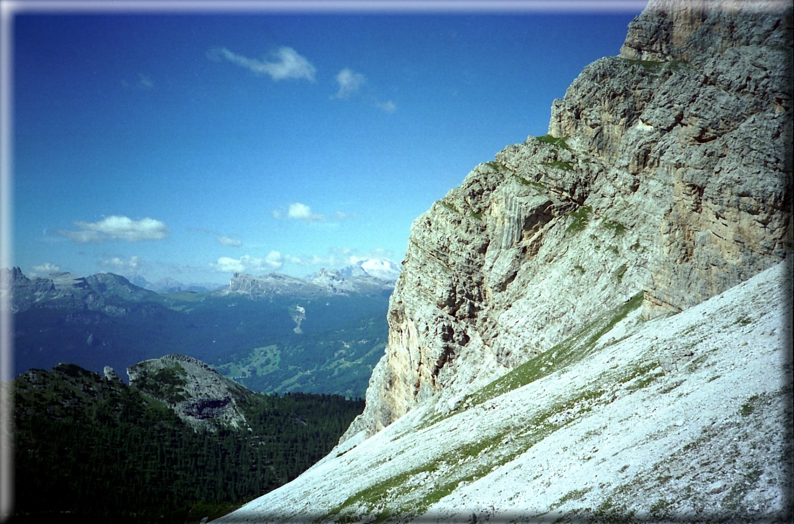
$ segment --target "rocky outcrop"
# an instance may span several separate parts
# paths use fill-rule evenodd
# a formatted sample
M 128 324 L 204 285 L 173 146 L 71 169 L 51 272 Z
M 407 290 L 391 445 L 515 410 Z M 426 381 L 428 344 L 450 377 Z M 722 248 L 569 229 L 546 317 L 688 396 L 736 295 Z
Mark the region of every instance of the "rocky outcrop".
M 259 276 L 241 273 L 235 273 L 230 282 L 229 286 L 213 293 L 218 296 L 246 296 L 252 299 L 262 299 L 277 295 L 319 293 L 322 289 L 300 278 L 275 273 Z
M 620 56 L 604 58 L 588 66 L 553 106 L 548 135 L 505 148 L 490 162 L 477 166 L 464 181 L 413 223 L 402 272 L 389 305 L 390 344 L 371 377 L 365 413 L 350 427 L 343 440 L 363 431 L 372 435 L 430 398 L 440 411 L 452 409 L 461 398 L 534 355 L 544 352 L 604 312 L 643 292 L 645 318 L 681 311 L 737 284 L 784 259 L 791 248 L 791 7 L 779 3 L 763 10 L 755 3 L 653 1 L 631 25 Z
M 109 366 L 105 366 L 103 370 L 103 375 L 106 380 L 113 382 L 120 382 L 120 378 L 113 368 Z
M 254 393 L 235 382 L 222 376 L 205 363 L 188 356 L 175 354 L 141 362 L 127 369 L 130 384 L 148 395 L 164 402 L 184 421 L 194 427 L 214 431 L 220 426 L 247 427 L 246 419 L 239 407 Z

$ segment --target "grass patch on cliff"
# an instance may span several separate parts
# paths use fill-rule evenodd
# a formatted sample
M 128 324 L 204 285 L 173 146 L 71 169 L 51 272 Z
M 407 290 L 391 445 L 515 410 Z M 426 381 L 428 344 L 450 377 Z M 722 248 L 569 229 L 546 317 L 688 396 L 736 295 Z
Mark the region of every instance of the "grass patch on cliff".
M 641 306 L 643 299 L 643 295 L 641 291 L 633 297 L 629 301 L 585 325 L 582 329 L 545 352 L 532 358 L 470 396 L 463 404 L 477 405 L 510 391 L 521 387 L 578 362 L 588 355 L 598 340 L 631 312 Z
M 545 143 L 568 150 L 570 149 L 566 142 L 567 136 L 561 137 L 554 137 L 548 134 L 534 138 L 540 142 Z
M 623 58 L 623 60 L 631 65 L 639 66 L 649 71 L 659 71 L 666 62 L 662 61 L 646 60 L 637 60 L 633 59 Z
M 621 58 L 623 60 L 631 65 L 639 66 L 648 71 L 657 72 L 665 69 L 673 71 L 677 71 L 689 67 L 684 61 L 678 59 L 669 61 L 641 60 L 637 60 L 625 58 Z
M 551 504 L 549 508 L 552 511 L 563 505 L 569 501 L 574 500 L 579 500 L 583 499 L 586 495 L 593 488 L 585 488 L 581 489 L 573 490 L 567 493 L 562 497 L 555 503 Z
M 485 437 L 460 444 L 436 458 L 386 479 L 381 480 L 349 497 L 342 504 L 315 521 L 322 522 L 332 519 L 336 522 L 382 522 L 394 519 L 409 519 L 425 514 L 430 507 L 463 485 L 477 480 L 491 473 L 498 468 L 513 461 L 535 445 L 592 408 L 606 394 L 603 389 L 596 388 L 572 393 L 572 397 L 548 406 Z M 560 418 L 554 416 L 567 412 L 576 412 L 573 416 Z M 569 498 L 577 498 L 575 493 Z
M 589 220 L 589 216 L 593 209 L 589 206 L 582 206 L 575 211 L 566 214 L 574 219 L 571 222 L 566 229 L 566 232 L 572 232 L 576 233 L 584 230 Z
M 496 468 L 509 462 L 563 425 L 547 424 L 546 419 L 555 411 L 567 408 L 562 405 L 555 405 L 546 412 L 541 413 L 519 427 L 507 427 L 489 436 L 459 445 L 434 459 L 376 483 L 349 497 L 344 503 L 314 521 L 323 522 L 331 519 L 337 522 L 383 522 L 397 518 L 404 519 L 420 516 L 427 512 L 428 508 L 454 491 L 462 485 L 486 476 Z
M 487 166 L 498 173 L 501 173 L 509 169 L 504 165 L 498 162 L 494 161 L 489 161 L 484 163 Z
M 454 212 L 460 214 L 460 212 L 455 205 L 445 200 L 441 200 L 440 202 L 442 206 L 449 210 Z
M 519 175 L 515 175 L 516 180 L 522 185 L 529 186 L 539 189 L 543 191 L 547 191 L 547 187 L 541 182 L 527 179 Z
M 627 230 L 628 228 L 621 223 L 608 220 L 604 220 L 601 224 L 603 228 L 611 231 L 617 236 L 623 235 Z
M 613 274 L 614 277 L 617 282 L 620 283 L 622 282 L 622 279 L 626 272 L 628 268 L 627 264 L 623 264 L 617 268 Z
M 560 169 L 568 171 L 573 171 L 573 166 L 569 162 L 559 161 L 551 161 L 549 162 L 542 162 L 542 166 L 543 165 Z

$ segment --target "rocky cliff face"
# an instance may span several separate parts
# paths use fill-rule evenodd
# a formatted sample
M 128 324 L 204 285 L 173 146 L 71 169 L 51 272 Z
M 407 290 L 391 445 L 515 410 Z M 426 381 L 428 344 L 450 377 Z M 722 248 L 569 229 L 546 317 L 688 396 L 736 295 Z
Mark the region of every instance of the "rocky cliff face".
M 535 355 L 542 353 L 601 314 L 642 292 L 644 318 L 678 312 L 736 285 L 785 258 L 791 249 L 791 60 L 792 28 L 791 7 L 778 3 L 761 9 L 758 3 L 652 1 L 631 26 L 619 56 L 605 58 L 588 66 L 568 89 L 564 99 L 554 101 L 548 135 L 505 148 L 490 162 L 477 166 L 463 182 L 413 223 L 403 270 L 391 299 L 389 347 L 371 377 L 365 413 L 350 427 L 343 440 L 363 430 L 371 436 L 429 398 L 442 411 L 455 409 L 464 396 Z

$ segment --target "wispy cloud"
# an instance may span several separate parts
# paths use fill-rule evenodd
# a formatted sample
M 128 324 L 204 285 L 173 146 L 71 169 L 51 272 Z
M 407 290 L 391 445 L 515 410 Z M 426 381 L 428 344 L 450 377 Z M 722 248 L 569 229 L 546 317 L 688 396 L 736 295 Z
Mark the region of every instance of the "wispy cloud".
M 123 88 L 130 88 L 148 90 L 154 88 L 154 83 L 151 78 L 151 77 L 142 73 L 138 73 L 138 80 L 131 83 L 126 80 L 121 81 Z
M 159 240 L 167 237 L 169 229 L 163 222 L 150 218 L 146 218 L 139 220 L 133 220 L 128 217 L 112 215 L 94 223 L 76 221 L 77 231 L 59 230 L 58 233 L 69 238 L 78 243 L 98 243 L 115 240 L 122 240 L 130 242 L 136 242 L 144 240 Z
M 30 276 L 44 276 L 48 275 L 52 273 L 60 272 L 60 269 L 58 265 L 47 262 L 40 265 L 33 266 L 31 271 Z
M 154 85 L 154 84 L 150 77 L 141 73 L 139 73 L 139 80 L 137 85 L 145 89 L 150 89 L 155 86 Z
M 331 98 L 342 99 L 349 98 L 358 92 L 361 87 L 366 83 L 366 78 L 363 74 L 355 72 L 348 68 L 344 68 L 336 75 L 336 81 L 339 87 L 337 93 Z
M 388 101 L 381 103 L 376 103 L 376 106 L 384 111 L 388 113 L 393 113 L 397 110 L 397 106 L 396 105 L 392 100 L 388 100 Z
M 214 237 L 219 244 L 228 247 L 239 247 L 243 245 L 243 243 L 235 234 L 226 235 L 219 231 L 201 227 L 190 227 L 186 229 L 191 232 L 196 232 L 201 233 L 207 236 Z
M 281 257 L 285 263 L 308 267 L 313 266 L 319 266 L 329 268 L 340 268 L 347 266 L 354 265 L 362 261 L 373 259 L 386 259 L 391 260 L 395 257 L 393 251 L 377 248 L 364 253 L 346 248 L 331 248 L 328 253 L 324 255 L 313 254 L 295 255 L 285 254 Z
M 304 79 L 314 82 L 316 69 L 307 59 L 299 54 L 292 47 L 281 47 L 273 53 L 273 60 L 269 61 L 246 57 L 235 53 L 225 48 L 214 48 L 207 52 L 207 56 L 210 60 L 217 61 L 225 60 L 249 70 L 258 75 L 269 75 L 273 81 L 288 79 Z
M 218 242 L 222 245 L 229 247 L 240 247 L 243 243 L 234 235 L 227 236 L 219 235 L 216 238 Z
M 366 104 L 371 104 L 387 113 L 394 113 L 397 109 L 397 105 L 391 100 L 382 102 L 370 94 L 362 93 L 364 85 L 368 82 L 366 76 L 349 68 L 343 68 L 335 77 L 338 88 L 337 92 L 330 98 L 335 99 L 347 99 L 356 97 L 363 100 Z
M 270 251 L 264 258 L 258 258 L 245 255 L 237 259 L 229 257 L 220 257 L 216 263 L 211 264 L 214 270 L 219 272 L 226 273 L 257 272 L 277 270 L 283 266 L 284 258 L 278 251 Z

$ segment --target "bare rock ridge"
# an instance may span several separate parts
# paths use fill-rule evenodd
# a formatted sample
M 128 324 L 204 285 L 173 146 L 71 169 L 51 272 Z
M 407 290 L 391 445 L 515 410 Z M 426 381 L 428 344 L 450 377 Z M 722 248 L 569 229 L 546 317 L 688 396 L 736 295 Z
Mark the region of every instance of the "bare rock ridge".
M 245 402 L 253 393 L 242 386 L 219 374 L 207 364 L 189 356 L 174 354 L 141 362 L 127 369 L 130 383 L 145 393 L 164 402 L 184 421 L 197 429 L 202 428 L 212 431 L 222 426 L 247 427 L 246 420 L 238 405 Z
M 603 58 L 588 66 L 552 107 L 548 135 L 506 147 L 490 162 L 476 166 L 463 182 L 413 222 L 403 270 L 389 304 L 389 347 L 374 370 L 366 396 L 366 409 L 343 437 L 343 441 L 363 431 L 371 436 L 424 402 L 431 401 L 440 412 L 454 410 L 462 398 L 530 358 L 544 352 L 600 315 L 642 292 L 644 319 L 679 312 L 733 287 L 786 258 L 791 250 L 792 89 L 791 84 L 792 8 L 786 3 L 651 0 L 643 13 L 632 22 L 619 56 Z

